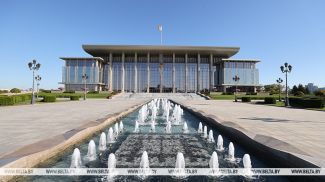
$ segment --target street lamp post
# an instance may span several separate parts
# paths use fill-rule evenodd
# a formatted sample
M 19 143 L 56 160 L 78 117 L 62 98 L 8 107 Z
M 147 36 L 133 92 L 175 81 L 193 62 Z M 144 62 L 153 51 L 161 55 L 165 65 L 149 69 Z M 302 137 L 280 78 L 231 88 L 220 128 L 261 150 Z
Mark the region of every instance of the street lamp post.
M 37 96 L 36 97 L 38 101 L 39 91 L 39 87 L 41 79 L 41 78 L 38 74 L 35 78 L 35 79 L 37 83 L 36 86 L 37 84 Z
M 87 82 L 86 82 L 88 78 L 88 76 L 89 75 L 85 74 L 83 76 L 82 74 L 82 79 L 84 82 L 84 100 L 86 100 L 86 94 L 87 90 L 86 92 L 87 89 L 87 85 L 86 87 Z
M 39 70 L 39 69 L 41 65 L 39 62 L 38 64 L 36 60 L 32 60 L 34 61 L 28 63 L 28 65 L 29 69 L 33 71 L 33 78 L 32 93 L 31 104 L 34 104 L 35 102 L 35 95 L 34 90 L 35 82 L 34 84 L 35 80 L 34 81 L 35 77 L 35 71 Z
M 280 78 L 279 78 L 275 81 L 277 81 L 279 88 L 279 101 L 281 101 L 281 83 L 284 81 Z
M 287 80 L 287 76 L 289 72 L 290 73 L 292 69 L 292 68 L 291 64 L 290 66 L 287 62 L 283 64 L 285 65 L 280 67 L 280 68 L 283 74 L 284 73 L 285 73 L 286 79 L 285 78 L 286 86 L 286 93 L 285 102 L 285 106 L 289 106 L 288 90 Z
M 237 102 L 237 85 L 240 79 L 240 78 L 237 74 L 234 78 L 233 76 L 233 80 L 234 80 L 236 84 L 235 85 L 235 102 Z

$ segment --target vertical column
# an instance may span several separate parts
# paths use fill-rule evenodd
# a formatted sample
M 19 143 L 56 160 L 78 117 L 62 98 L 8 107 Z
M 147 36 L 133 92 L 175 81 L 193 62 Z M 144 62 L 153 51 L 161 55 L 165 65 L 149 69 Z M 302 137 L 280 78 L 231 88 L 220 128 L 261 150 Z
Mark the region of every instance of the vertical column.
M 125 55 L 123 51 L 122 55 L 122 59 L 121 72 L 122 73 L 121 80 L 121 91 L 124 92 L 125 88 L 125 67 L 124 69 Z
M 200 54 L 198 54 L 197 61 L 197 92 L 200 92 Z
M 176 77 L 175 73 L 176 75 L 175 70 L 175 53 L 173 53 L 173 61 L 172 59 L 173 63 L 172 67 L 173 65 L 172 72 L 172 85 L 173 93 L 177 92 L 176 91 L 176 79 L 175 75 Z
M 149 93 L 150 89 L 149 90 L 150 84 L 150 53 L 147 53 L 147 93 Z
M 112 63 L 113 57 L 111 52 L 109 55 L 109 91 L 112 92 L 113 90 L 113 74 Z
M 188 59 L 188 55 L 186 52 L 185 57 L 185 93 L 187 93 L 187 89 L 188 75 L 188 64 L 187 66 Z
M 163 65 L 164 67 L 163 62 L 163 54 L 159 54 L 159 64 L 160 78 L 160 93 L 164 92 L 163 91 Z
M 212 91 L 214 86 L 214 77 L 213 62 L 213 54 L 210 54 L 210 61 L 209 72 L 210 70 L 209 75 L 209 91 Z
M 134 60 L 134 92 L 136 93 L 138 89 L 137 90 L 138 86 L 137 88 L 138 84 L 138 83 L 137 79 L 138 81 L 137 77 L 138 75 L 137 68 L 137 56 L 138 58 L 137 53 L 135 53 Z

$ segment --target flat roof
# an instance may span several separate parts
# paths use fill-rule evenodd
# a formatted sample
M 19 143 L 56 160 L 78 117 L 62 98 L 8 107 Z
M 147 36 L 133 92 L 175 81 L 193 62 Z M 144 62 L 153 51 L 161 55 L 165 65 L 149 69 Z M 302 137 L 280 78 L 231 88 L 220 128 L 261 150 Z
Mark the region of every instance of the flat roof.
M 223 58 L 228 58 L 234 55 L 239 51 L 240 47 L 225 47 L 203 46 L 182 46 L 162 45 L 82 45 L 82 48 L 88 53 L 93 56 L 106 56 L 110 53 L 115 53 L 119 54 L 124 53 L 136 53 L 134 52 L 141 53 L 147 54 L 145 53 L 154 53 L 152 54 L 163 53 L 171 54 L 173 53 L 178 54 L 182 54 L 186 53 L 191 54 L 198 54 L 207 55 L 212 54 L 215 56 Z
M 222 61 L 226 62 L 230 61 L 228 62 L 260 62 L 260 60 L 254 59 L 222 59 Z
M 104 61 L 104 59 L 100 57 L 61 57 L 59 58 L 66 61 L 69 60 L 95 60 Z

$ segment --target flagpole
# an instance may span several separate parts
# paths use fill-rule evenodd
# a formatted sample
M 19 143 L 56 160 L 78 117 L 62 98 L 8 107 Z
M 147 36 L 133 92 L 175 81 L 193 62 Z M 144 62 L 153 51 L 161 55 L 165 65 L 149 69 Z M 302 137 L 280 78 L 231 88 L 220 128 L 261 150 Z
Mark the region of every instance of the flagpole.
M 161 36 L 160 37 L 161 41 L 160 39 L 161 46 L 162 44 L 162 31 L 160 31 Z
M 160 33 L 160 43 L 162 46 L 162 40 L 163 42 L 162 37 L 162 33 L 163 29 L 162 25 L 158 25 L 158 30 Z

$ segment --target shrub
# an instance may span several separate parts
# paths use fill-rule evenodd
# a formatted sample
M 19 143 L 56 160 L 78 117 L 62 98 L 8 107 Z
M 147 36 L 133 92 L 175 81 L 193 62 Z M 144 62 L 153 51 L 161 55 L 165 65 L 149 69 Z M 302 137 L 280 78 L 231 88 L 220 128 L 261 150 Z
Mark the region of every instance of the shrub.
M 3 97 L 0 97 L 0 106 L 13 105 L 14 105 L 15 102 L 14 101 L 13 97 L 7 96 Z
M 325 93 L 319 90 L 314 92 L 315 96 L 325 96 Z
M 294 95 L 299 97 L 303 97 L 304 95 L 305 94 L 301 91 L 297 91 Z
M 70 100 L 79 100 L 79 96 L 70 96 Z
M 267 104 L 276 104 L 276 98 L 274 97 L 265 97 L 264 99 L 264 103 Z
M 51 90 L 40 89 L 40 92 L 47 93 L 51 93 Z
M 21 93 L 21 90 L 17 88 L 12 88 L 10 91 L 10 93 Z
M 9 105 L 13 105 L 17 103 L 24 102 L 30 100 L 31 100 L 31 95 L 29 94 L 22 94 L 20 95 L 6 96 L 0 97 L 0 105 L 2 106 Z
M 289 98 L 289 104 L 294 107 L 309 108 L 322 108 L 324 107 L 324 103 L 325 101 L 323 99 L 317 98 Z
M 246 95 L 257 95 L 257 92 L 246 92 Z
M 51 95 L 48 95 L 43 97 L 43 102 L 55 102 L 56 101 L 56 97 Z
M 88 94 L 99 94 L 99 91 L 89 91 Z
M 71 90 L 67 90 L 67 91 L 62 92 L 64 93 L 75 93 L 75 91 Z
M 251 97 L 243 97 L 241 98 L 242 102 L 251 102 Z
M 0 90 L 0 94 L 3 93 L 8 93 L 8 90 Z
M 234 93 L 232 92 L 223 92 L 222 95 L 234 95 Z

